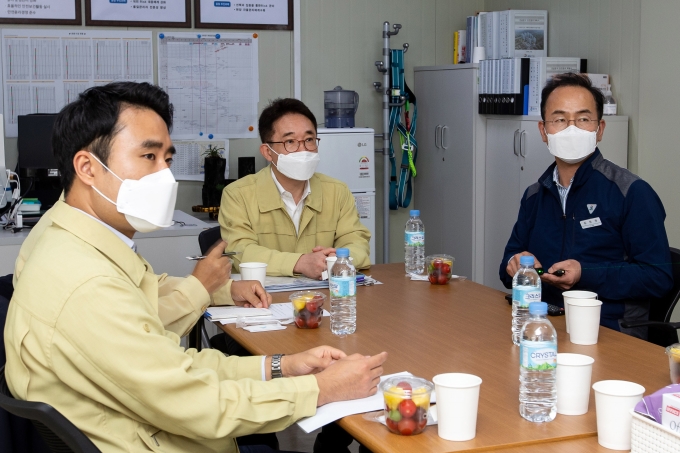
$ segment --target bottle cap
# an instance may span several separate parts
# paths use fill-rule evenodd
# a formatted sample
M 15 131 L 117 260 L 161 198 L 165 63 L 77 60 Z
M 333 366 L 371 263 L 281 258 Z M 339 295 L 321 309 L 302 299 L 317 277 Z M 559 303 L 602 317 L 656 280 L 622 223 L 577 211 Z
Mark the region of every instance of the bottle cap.
M 349 249 L 347 248 L 337 248 L 336 251 L 336 256 L 339 258 L 345 257 L 349 257 Z
M 418 216 L 420 215 L 420 211 L 418 210 L 410 210 L 410 216 Z
M 533 256 L 521 256 L 520 259 L 520 265 L 523 266 L 533 266 L 535 262 L 535 260 Z
M 533 302 L 529 304 L 529 311 L 530 315 L 546 315 L 548 310 L 548 304 L 544 302 Z

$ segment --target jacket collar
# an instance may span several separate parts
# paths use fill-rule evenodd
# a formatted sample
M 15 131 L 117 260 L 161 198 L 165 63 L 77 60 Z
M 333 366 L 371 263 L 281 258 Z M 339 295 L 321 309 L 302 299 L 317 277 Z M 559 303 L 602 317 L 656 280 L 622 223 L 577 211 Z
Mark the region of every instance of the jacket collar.
M 263 213 L 279 209 L 285 209 L 279 192 L 273 179 L 271 168 L 267 166 L 256 175 L 256 187 L 259 210 Z M 321 212 L 322 200 L 321 183 L 316 173 L 309 179 L 311 193 L 305 200 L 305 205 L 318 212 Z
M 105 226 L 64 202 L 59 200 L 52 209 L 51 218 L 52 222 L 92 246 L 112 261 L 128 275 L 135 285 L 139 286 L 147 269 L 140 257 L 126 244 Z
M 603 159 L 602 154 L 596 146 L 595 152 L 583 162 L 575 174 L 571 187 L 573 189 L 582 185 L 587 181 L 593 171 L 595 166 Z M 538 182 L 545 188 L 550 189 L 554 185 L 553 176 L 554 168 L 556 167 L 556 163 L 552 163 L 539 179 Z

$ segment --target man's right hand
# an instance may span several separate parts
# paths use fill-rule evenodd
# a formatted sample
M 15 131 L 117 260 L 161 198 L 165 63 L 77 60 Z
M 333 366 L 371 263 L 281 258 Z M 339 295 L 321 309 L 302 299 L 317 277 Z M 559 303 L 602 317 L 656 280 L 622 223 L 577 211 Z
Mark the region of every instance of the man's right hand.
M 525 251 L 517 254 L 512 257 L 507 264 L 506 271 L 510 277 L 514 277 L 517 271 L 520 267 L 520 256 L 534 256 L 535 261 L 534 262 L 534 268 L 538 268 L 542 266 L 538 260 L 534 255 L 530 253 Z
M 321 372 L 315 375 L 319 388 L 317 407 L 332 402 L 363 398 L 376 394 L 380 378 L 383 373 L 383 364 L 387 358 L 387 352 L 383 352 L 374 356 L 365 356 L 357 354 L 342 358 L 329 366 Z
M 301 255 L 294 267 L 293 272 L 295 273 L 302 274 L 307 277 L 320 280 L 323 271 L 327 269 L 326 258 L 327 256 L 324 249 L 315 251 Z
M 231 270 L 232 264 L 230 259 L 222 254 L 228 244 L 221 239 L 209 250 L 205 258 L 197 262 L 192 275 L 197 278 L 211 295 L 225 284 L 231 278 Z

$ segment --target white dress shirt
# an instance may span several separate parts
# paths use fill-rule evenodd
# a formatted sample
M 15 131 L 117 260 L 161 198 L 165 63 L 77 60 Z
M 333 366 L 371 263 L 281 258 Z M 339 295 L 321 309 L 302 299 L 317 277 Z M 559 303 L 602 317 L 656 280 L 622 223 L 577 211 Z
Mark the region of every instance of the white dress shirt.
M 299 202 L 296 205 L 292 194 L 284 189 L 277 179 L 272 169 L 271 171 L 273 180 L 280 194 L 286 210 L 293 222 L 296 230 L 296 234 L 299 234 L 299 227 L 301 216 L 304 206 L 304 201 L 311 192 L 309 180 L 306 181 L 304 193 Z
M 564 187 L 560 184 L 557 166 L 555 166 L 553 174 L 553 181 L 556 183 L 558 191 L 560 197 L 563 210 L 563 214 L 566 214 L 566 203 L 567 197 L 573 182 L 573 176 L 571 179 L 568 187 Z

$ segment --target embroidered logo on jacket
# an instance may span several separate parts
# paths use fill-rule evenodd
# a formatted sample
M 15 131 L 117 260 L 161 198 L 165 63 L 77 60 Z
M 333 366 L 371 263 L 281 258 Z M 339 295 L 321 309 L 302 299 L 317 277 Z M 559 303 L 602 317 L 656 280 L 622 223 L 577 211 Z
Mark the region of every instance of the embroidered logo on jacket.
M 587 204 L 587 207 L 589 214 L 592 214 L 596 208 L 598 206 L 595 204 Z

